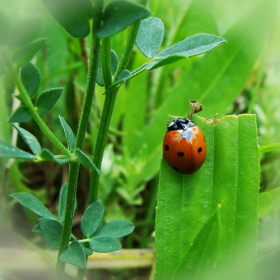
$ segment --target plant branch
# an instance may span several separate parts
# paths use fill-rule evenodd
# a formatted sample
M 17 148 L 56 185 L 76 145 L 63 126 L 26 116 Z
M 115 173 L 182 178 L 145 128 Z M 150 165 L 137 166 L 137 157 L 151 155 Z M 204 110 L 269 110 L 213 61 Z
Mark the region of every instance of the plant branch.
M 10 59 L 8 55 L 5 55 L 5 62 L 6 62 L 8 66 L 13 79 L 19 91 L 21 99 L 24 104 L 28 109 L 30 114 L 41 130 L 46 136 L 54 145 L 58 149 L 66 156 L 71 158 L 72 156 L 71 152 L 64 146 L 49 128 L 39 114 L 31 99 L 26 90 L 19 76 L 17 71 L 13 65 L 12 64 Z

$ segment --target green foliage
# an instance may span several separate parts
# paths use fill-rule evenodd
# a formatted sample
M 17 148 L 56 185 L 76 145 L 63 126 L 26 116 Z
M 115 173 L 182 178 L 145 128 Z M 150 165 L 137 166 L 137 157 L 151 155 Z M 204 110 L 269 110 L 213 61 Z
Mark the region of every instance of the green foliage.
M 84 38 L 89 35 L 90 31 L 89 19 L 93 16 L 93 10 L 91 2 L 88 0 L 81 0 L 83 1 L 75 0 L 68 1 L 66 0 L 59 1 L 51 0 L 43 0 L 44 4 L 53 16 L 66 30 L 69 34 L 75 37 L 80 38 Z
M 21 79 L 24 86 L 29 96 L 32 97 L 37 91 L 40 84 L 40 73 L 38 69 L 32 63 L 28 62 L 21 70 Z
M 141 22 L 137 36 L 136 41 L 137 46 L 143 55 L 149 58 L 151 58 L 155 56 L 161 45 L 163 39 L 164 33 L 164 26 L 162 22 L 159 18 L 151 17 L 142 21 Z
M 34 160 L 37 158 L 31 154 L 24 151 L 4 142 L 5 141 L 0 140 L 0 157 L 3 158 L 13 158 L 29 160 Z
M 64 251 L 59 258 L 62 262 L 69 263 L 79 268 L 84 269 L 85 269 L 86 265 L 86 255 L 82 246 L 78 241 L 74 241 L 70 244 L 69 248 Z
M 89 237 L 97 230 L 102 220 L 102 219 L 104 212 L 103 206 L 101 201 L 99 200 L 88 206 L 82 217 L 81 222 L 81 229 L 84 235 L 84 236 Z
M 35 104 L 40 114 L 45 114 L 53 107 L 60 97 L 63 91 L 63 88 L 51 88 L 53 89 L 49 89 L 41 93 L 36 100 L 36 102 Z
M 68 149 L 72 152 L 74 151 L 75 143 L 75 136 L 72 130 L 63 117 L 59 116 L 59 118 L 62 128 L 63 128 L 67 143 L 67 145 Z
M 12 124 L 13 126 L 19 133 L 22 137 L 25 142 L 29 147 L 33 153 L 35 155 L 39 155 L 41 152 L 41 148 L 40 144 L 35 136 L 31 134 L 31 133 L 20 127 L 14 124 Z
M 79 162 L 86 167 L 91 168 L 89 169 L 94 169 L 99 175 L 100 173 L 100 172 L 97 168 L 96 166 L 88 156 L 83 152 L 79 149 L 76 149 L 75 152 L 75 154 Z
M 99 30 L 97 34 L 100 38 L 107 38 L 112 36 L 123 30 L 135 22 L 147 17 L 150 13 L 144 6 L 133 3 L 126 1 L 115 1 L 107 5 L 104 12 L 103 19 L 103 25 Z
M 11 195 L 11 197 L 12 197 L 18 201 L 21 204 L 42 218 L 53 219 L 54 217 L 50 211 L 34 196 L 28 193 L 16 193 Z
M 105 253 L 115 251 L 120 249 L 121 248 L 121 244 L 115 238 L 108 236 L 103 236 L 101 237 L 93 237 L 90 241 L 90 248 L 94 251 L 101 253 Z
M 237 116 L 229 116 L 209 122 L 196 117 L 195 120 L 204 132 L 207 145 L 207 152 L 206 159 L 203 165 L 196 173 L 189 175 L 181 175 L 169 167 L 163 158 L 161 166 L 157 208 L 156 215 L 156 279 L 183 279 L 188 276 L 192 279 L 203 279 L 203 275 L 208 275 L 216 279 L 223 276 L 223 269 L 230 279 L 251 279 L 254 271 L 256 243 L 257 239 L 258 213 L 258 197 L 260 172 L 259 163 L 259 148 L 255 115 L 243 115 Z M 241 265 L 246 262 L 246 269 Z M 174 272 L 178 269 L 179 276 Z M 180 278 L 181 272 L 184 277 Z
M 41 218 L 40 220 L 39 218 L 39 223 L 41 232 L 46 243 L 50 249 L 55 250 L 59 249 L 60 243 L 61 242 L 62 230 L 63 226 L 62 225 L 58 220 L 47 218 Z
M 11 123 L 15 123 L 17 122 L 21 123 L 28 122 L 32 120 L 32 116 L 31 116 L 27 107 L 23 105 L 21 105 L 13 112 L 8 121 Z

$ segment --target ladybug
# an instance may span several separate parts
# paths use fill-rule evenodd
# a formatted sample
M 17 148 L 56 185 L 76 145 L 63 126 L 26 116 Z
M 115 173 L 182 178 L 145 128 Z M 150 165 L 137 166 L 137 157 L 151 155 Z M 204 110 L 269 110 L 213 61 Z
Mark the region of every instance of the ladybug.
M 184 118 L 177 118 L 168 125 L 166 133 L 163 140 L 163 153 L 168 164 L 175 170 L 183 174 L 191 174 L 197 171 L 201 167 L 204 162 L 206 155 L 206 144 L 204 135 L 200 128 L 192 121 L 188 119 Z

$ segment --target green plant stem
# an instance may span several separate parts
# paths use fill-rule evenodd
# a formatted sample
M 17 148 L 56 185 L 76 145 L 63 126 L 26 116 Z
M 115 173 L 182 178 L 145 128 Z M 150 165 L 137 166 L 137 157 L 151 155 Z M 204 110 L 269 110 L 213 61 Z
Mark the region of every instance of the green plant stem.
M 78 128 L 77 137 L 75 147 L 76 148 L 82 149 L 89 118 L 92 105 L 92 102 L 95 89 L 96 79 L 97 74 L 98 56 L 99 48 L 100 44 L 100 40 L 97 36 L 95 31 L 99 29 L 101 25 L 102 15 L 102 5 L 97 7 L 99 12 L 97 13 L 94 22 L 93 20 L 92 33 L 92 41 L 90 49 L 89 60 L 89 66 L 87 78 L 87 83 L 85 95 L 83 100 L 82 111 Z M 101 2 L 100 0 L 96 2 Z
M 103 1 L 95 1 L 94 14 L 94 19 L 92 23 L 92 37 L 89 58 L 89 67 L 88 71 L 87 80 L 86 91 L 83 100 L 82 110 L 76 139 L 75 148 L 82 149 L 91 109 L 92 103 L 95 87 L 97 72 L 98 62 L 98 56 L 100 41 L 96 34 L 101 25 L 102 17 Z M 59 257 L 68 247 L 72 229 L 72 223 L 74 215 L 75 202 L 77 186 L 79 171 L 79 163 L 69 163 L 68 188 L 65 213 L 65 218 L 58 257 L 57 262 L 55 279 L 59 280 L 65 268 L 65 264 L 59 260 Z M 82 279 L 84 274 L 84 270 L 79 270 L 77 275 L 77 279 Z
M 99 131 L 98 132 L 93 161 L 97 168 L 100 170 L 105 147 L 107 140 L 108 131 L 112 115 L 117 94 L 119 88 L 107 93 L 105 97 L 104 105 L 100 123 Z M 140 20 L 132 25 L 129 29 L 127 42 L 126 44 L 116 71 L 112 83 L 116 80 L 118 76 L 127 66 L 132 53 L 138 30 L 140 24 Z M 97 198 L 98 191 L 98 187 L 100 175 L 95 172 L 91 177 L 88 201 L 88 205 L 92 204 Z M 103 50 L 107 52 L 105 56 L 104 52 L 103 52 L 104 60 L 109 57 L 110 57 L 108 53 L 111 50 L 104 46 Z M 103 68 L 103 75 L 107 76 L 111 75 L 111 72 L 105 74 L 104 71 L 112 71 L 107 68 Z M 107 86 L 111 86 L 108 83 Z
M 102 40 L 102 69 L 105 87 L 105 90 L 109 88 L 109 87 L 112 83 L 111 58 L 111 49 L 110 38 L 107 38 Z
M 71 153 L 58 139 L 49 128 L 45 122 L 43 120 L 39 114 L 33 103 L 24 86 L 20 78 L 19 77 L 17 70 L 13 66 L 9 57 L 6 54 L 5 59 L 5 60 L 11 72 L 10 72 L 16 85 L 19 91 L 20 95 L 20 96 L 24 104 L 28 109 L 32 117 L 40 128 L 41 130 L 49 139 L 54 145 L 58 149 L 66 156 L 68 157 L 72 157 Z
M 79 169 L 79 163 L 73 162 L 69 164 L 68 188 L 66 203 L 65 213 L 65 217 L 62 234 L 60 246 L 58 254 L 58 256 L 56 268 L 55 279 L 57 280 L 61 279 L 61 276 L 64 271 L 65 265 L 65 263 L 60 261 L 59 257 L 68 247 L 72 229 L 72 223 L 74 215 L 74 209 L 76 193 L 78 177 Z

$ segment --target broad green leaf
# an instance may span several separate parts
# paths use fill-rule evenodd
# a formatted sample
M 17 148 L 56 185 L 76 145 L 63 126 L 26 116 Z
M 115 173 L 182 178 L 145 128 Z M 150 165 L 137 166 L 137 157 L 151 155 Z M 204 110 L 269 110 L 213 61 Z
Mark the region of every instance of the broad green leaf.
M 172 279 L 202 279 L 206 278 L 211 279 L 213 276 L 213 272 L 215 269 L 217 258 L 217 252 L 219 248 L 219 232 L 221 224 L 219 207 L 218 205 L 218 209 L 201 225 L 201 228 L 192 243 L 188 250 L 184 253 L 181 261 L 178 265 L 176 269 L 172 274 Z M 186 264 L 188 265 L 188 269 L 186 271 Z
M 89 169 L 94 169 L 99 175 L 100 173 L 100 172 L 90 158 L 83 152 L 79 149 L 76 149 L 75 152 L 75 154 L 79 162 L 86 167 L 91 168 Z
M 252 279 L 255 263 L 258 221 L 258 197 L 260 178 L 260 159 L 256 121 L 255 115 L 244 114 L 237 116 L 227 116 L 221 119 L 211 120 L 205 120 L 194 116 L 194 121 L 199 125 L 203 132 L 207 143 L 207 153 L 205 162 L 199 170 L 193 174 L 183 175 L 175 171 L 162 159 L 157 200 L 156 223 L 156 279 L 170 279 L 179 264 L 186 269 L 185 273 L 191 273 L 188 265 L 197 263 L 196 274 L 203 274 L 204 270 L 200 263 L 209 257 L 211 262 L 216 262 L 212 274 L 218 277 L 223 271 L 228 275 L 233 276 L 237 279 Z M 206 247 L 198 246 L 196 251 L 191 248 L 201 232 L 202 225 L 205 224 L 219 204 L 220 222 L 218 242 L 216 234 L 210 234 Z M 188 254 L 187 260 L 185 256 L 186 252 L 193 252 L 192 256 Z M 210 255 L 211 249 L 216 254 Z M 189 279 L 200 279 L 195 277 Z M 216 279 L 226 279 L 224 278 L 212 278 Z
M 19 133 L 25 142 L 29 147 L 33 153 L 35 155 L 39 155 L 41 152 L 41 148 L 40 144 L 35 136 L 31 134 L 31 133 L 20 127 L 14 124 L 12 124 L 13 126 Z
M 280 188 L 276 188 L 276 189 L 266 192 L 264 192 L 260 193 L 259 198 L 259 218 L 263 218 L 264 217 L 270 213 L 280 208 Z
M 42 218 L 40 219 L 39 220 L 40 228 L 44 239 L 47 245 L 53 250 L 57 250 L 59 249 L 62 233 L 63 226 L 62 225 L 58 220 L 47 218 Z
M 68 190 L 68 185 L 66 182 L 62 187 L 60 191 L 59 201 L 58 212 L 59 221 L 64 222 L 65 214 L 66 203 Z M 75 197 L 75 203 L 74 207 L 75 211 L 77 206 L 77 200 Z
M 5 142 L 1 140 L 0 141 L 0 158 L 13 158 L 29 160 L 35 160 L 36 158 L 35 156 L 20 149 Z
M 54 0 L 43 0 L 43 2 L 53 16 L 66 30 L 69 34 L 75 37 L 80 38 L 84 38 L 88 36 L 90 32 L 90 25 L 88 20 L 93 16 L 93 8 L 91 2 L 88 0 L 62 0 L 58 1 Z
M 41 152 L 37 159 L 39 161 L 53 161 L 61 164 L 66 163 L 72 160 L 71 158 L 67 158 L 58 156 L 53 154 L 52 152 L 45 148 L 44 147 L 41 151 Z
M 117 239 L 107 236 L 103 236 L 101 237 L 93 237 L 90 241 L 90 247 L 93 251 L 97 252 L 104 253 L 115 251 L 121 249 L 121 245 Z
M 131 233 L 134 229 L 134 225 L 130 222 L 126 220 L 114 220 L 104 225 L 101 229 L 97 234 L 96 236 L 100 237 L 101 236 L 109 236 L 115 238 L 119 238 L 127 235 Z
M 100 86 L 104 86 L 104 82 L 102 70 L 102 50 L 100 46 L 98 54 L 98 64 L 97 75 L 96 80 L 98 85 Z M 114 74 L 117 68 L 118 64 L 118 57 L 116 53 L 112 50 L 111 51 L 111 70 L 112 74 Z
M 129 26 L 137 21 L 142 19 L 149 15 L 150 13 L 144 6 L 130 2 L 124 1 L 114 1 L 106 6 L 103 17 L 103 25 L 98 31 L 97 35 L 101 38 L 107 38 L 112 36 L 123 30 Z
M 60 97 L 63 91 L 63 88 L 52 88 L 41 93 L 38 97 L 35 104 L 38 109 L 38 112 L 41 114 L 45 114 L 53 107 Z
M 141 21 L 136 40 L 136 44 L 139 49 L 143 55 L 149 58 L 152 58 L 156 54 L 160 47 L 163 39 L 164 33 L 164 27 L 162 22 L 159 18 L 153 17 L 151 17 L 142 21 Z
M 84 235 L 84 236 L 89 237 L 96 231 L 99 225 L 102 220 L 104 212 L 103 206 L 101 201 L 99 200 L 97 200 L 97 201 L 88 206 L 82 217 L 81 222 L 81 229 Z
M 35 94 L 38 89 L 40 82 L 40 74 L 39 70 L 35 67 L 35 65 L 30 62 L 25 65 L 25 66 L 21 68 L 21 79 L 28 94 L 31 97 Z
M 36 197 L 29 193 L 26 193 L 22 192 L 20 193 L 16 193 L 11 195 L 11 197 L 12 197 L 25 207 L 39 216 L 45 218 L 50 218 L 50 219 L 54 218 L 54 217 L 50 211 L 43 205 L 41 201 L 39 201 Z
M 220 44 L 226 42 L 223 38 L 216 36 L 208 34 L 203 34 L 203 33 L 191 37 L 184 40 L 178 43 L 163 51 L 155 56 L 155 61 L 148 64 L 147 69 L 150 70 L 169 64 L 181 59 L 190 57 L 202 54 L 211 50 Z
M 72 264 L 73 265 L 79 267 L 77 268 L 85 269 L 86 265 L 86 256 L 83 248 L 81 244 L 77 241 L 73 241 L 67 249 L 60 255 L 59 260 L 63 262 Z
M 23 105 L 21 105 L 13 112 L 8 121 L 11 123 L 15 123 L 17 122 L 21 123 L 28 122 L 32 120 L 32 116 L 31 116 L 27 107 Z
M 40 49 L 41 49 L 44 44 L 46 40 L 45 38 L 39 38 L 26 45 L 25 45 L 16 51 L 13 56 L 13 61 L 15 61 L 19 66 L 23 66 L 24 65 L 31 60 Z
M 67 143 L 67 145 L 68 149 L 72 152 L 74 151 L 75 143 L 75 136 L 71 128 L 67 123 L 63 117 L 59 116 L 59 118 L 62 128 L 63 128 Z

